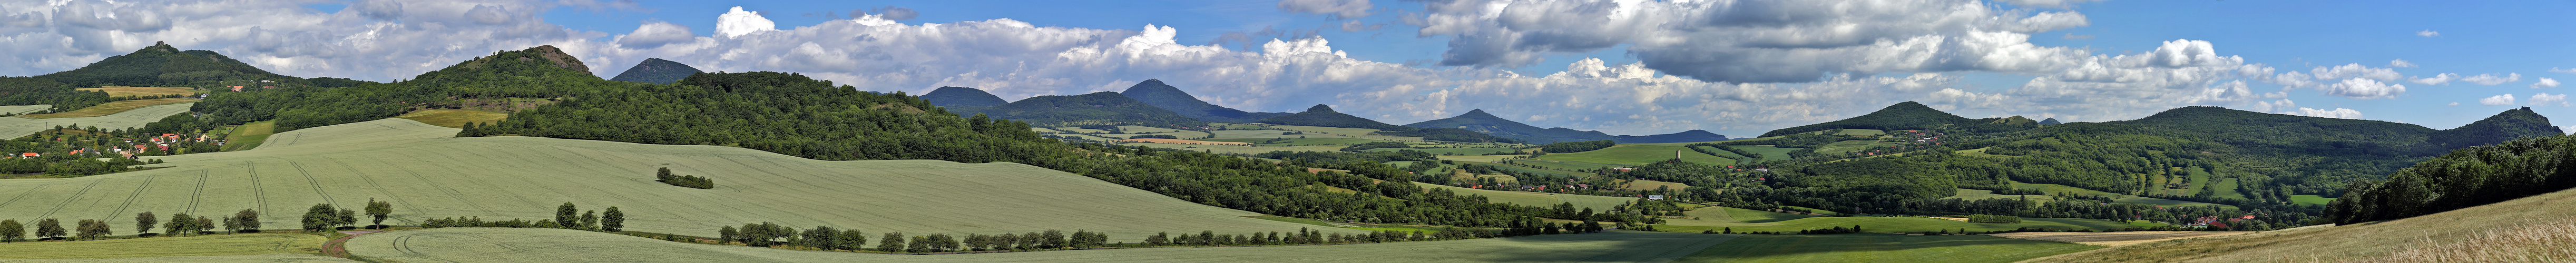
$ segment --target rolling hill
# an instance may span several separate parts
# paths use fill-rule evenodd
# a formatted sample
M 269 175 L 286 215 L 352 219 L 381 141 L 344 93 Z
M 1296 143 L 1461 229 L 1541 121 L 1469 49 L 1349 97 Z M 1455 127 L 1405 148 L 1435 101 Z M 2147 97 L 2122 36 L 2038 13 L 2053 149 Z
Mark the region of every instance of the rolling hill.
M 1868 114 L 1840 120 L 1773 130 L 1757 137 L 1782 136 L 1801 133 L 1837 129 L 1913 130 L 1929 129 L 1956 124 L 1968 124 L 1981 123 L 1976 120 L 1961 117 L 1937 110 L 1916 102 L 1908 101 L 1898 103 Z
M 648 58 L 609 80 L 618 81 L 639 82 L 659 84 L 670 84 L 688 76 L 704 72 L 688 65 L 658 58 Z
M 212 51 L 202 50 L 192 50 L 182 51 L 165 43 L 157 43 L 129 54 L 115 56 L 72 70 L 36 76 L 74 85 L 120 85 L 153 86 L 157 84 L 183 84 L 194 81 L 234 79 L 301 80 L 297 78 L 274 74 Z
M 1615 136 L 1611 138 L 1619 143 L 1637 144 L 1638 143 L 1675 143 L 1721 141 L 1734 139 L 1722 135 L 1713 133 L 1703 130 L 1690 130 L 1677 133 L 1639 136 L 1621 135 Z
M 1422 137 L 1426 140 L 1487 143 L 1495 142 L 1510 143 L 1522 143 L 1518 140 L 1500 137 L 1478 132 L 1455 128 L 1418 128 L 1388 124 L 1333 111 L 1329 106 L 1320 104 L 1309 108 L 1304 112 L 1263 119 L 1259 123 L 1286 125 L 1368 129 L 1381 130 L 1377 135 L 1416 137 Z
M 919 98 L 927 100 L 934 105 L 947 108 L 956 109 L 999 106 L 1009 103 L 1003 99 L 979 89 L 962 87 L 940 87 L 930 92 L 920 95 Z
M 1564 128 L 1541 128 L 1494 116 L 1480 109 L 1476 109 L 1458 116 L 1403 125 L 1408 127 L 1423 128 L 1456 128 L 1488 134 L 1498 137 L 1509 138 L 1533 144 L 1579 141 L 1609 140 L 1614 137 L 1597 131 L 1580 131 Z
M 47 118 L 41 119 L 26 117 L 0 117 L 0 138 L 14 138 L 28 135 L 61 126 L 76 125 L 83 127 L 99 127 L 106 130 L 126 129 L 143 127 L 148 123 L 159 121 L 166 117 L 186 113 L 195 103 L 177 103 L 142 107 L 97 117 Z
M 560 229 L 477 228 L 443 228 L 399 231 L 360 236 L 347 245 L 353 254 L 376 260 L 411 262 L 533 262 L 600 261 L 627 262 L 654 261 L 731 262 L 1267 262 L 1284 260 L 1322 262 L 1667 262 L 1735 238 L 1737 236 L 1619 231 L 1591 234 L 1544 235 L 1507 238 L 1336 245 L 1239 247 L 1183 247 L 934 255 L 908 255 L 792 250 L 756 247 L 680 243 L 633 236 Z M 1112 239 L 1128 239 L 1113 233 Z
M 1035 124 L 1091 124 L 1136 125 L 1156 127 L 1184 127 L 1205 126 L 1205 122 L 1143 103 L 1115 92 L 1098 92 L 1089 94 L 1065 96 L 1036 96 L 994 107 L 968 107 L 952 108 L 951 111 L 962 115 L 985 114 L 993 118 L 1023 121 Z
M 2528 262 L 2537 259 L 2564 259 L 2576 256 L 2576 251 L 2567 248 L 2576 241 L 2576 229 L 2567 218 L 2576 218 L 2576 208 L 2567 204 L 2576 203 L 2576 191 L 2559 191 L 2546 194 L 2411 218 L 2358 224 L 2313 226 L 2248 234 L 2163 241 L 2034 259 L 2028 262 L 2253 262 L 2298 259 L 2321 262 Z
M 1074 174 L 1014 163 L 969 164 L 930 160 L 821 161 L 735 147 L 663 145 L 510 136 L 453 138 L 460 131 L 398 118 L 312 128 L 276 134 L 255 150 L 156 157 L 170 162 L 151 170 L 63 179 L 0 179 L 0 218 L 30 221 L 41 218 L 99 219 L 127 227 L 136 212 L 210 214 L 252 209 L 261 211 L 269 228 L 293 228 L 302 209 L 321 202 L 354 207 L 370 199 L 390 201 L 396 210 L 390 224 L 413 225 L 432 217 L 478 216 L 487 220 L 551 218 L 555 206 L 567 201 L 592 210 L 615 206 L 628 214 L 627 229 L 715 237 L 717 227 L 769 221 L 799 227 L 826 225 L 877 232 L 938 233 L 988 233 L 1072 230 L 1104 231 L 1126 242 L 1157 232 L 1219 232 L 1292 231 L 1309 225 L 1248 218 L 1260 214 L 1199 204 Z M 714 189 L 681 188 L 653 181 L 654 171 L 665 166 L 678 173 L 714 178 Z
M 2558 136 L 2566 134 L 2560 127 L 2553 126 L 2546 117 L 2538 114 L 2529 107 L 2523 107 L 2505 111 L 2493 116 L 2452 129 L 2436 131 L 2427 136 L 2432 147 L 2454 149 L 2473 146 L 2494 144 L 2519 138 Z
M 1178 113 L 1185 116 L 1208 122 L 1241 123 L 1249 123 L 1272 117 L 1287 115 L 1291 113 L 1255 112 L 1247 112 L 1208 103 L 1157 79 L 1149 79 L 1135 85 L 1119 93 L 1141 102 Z

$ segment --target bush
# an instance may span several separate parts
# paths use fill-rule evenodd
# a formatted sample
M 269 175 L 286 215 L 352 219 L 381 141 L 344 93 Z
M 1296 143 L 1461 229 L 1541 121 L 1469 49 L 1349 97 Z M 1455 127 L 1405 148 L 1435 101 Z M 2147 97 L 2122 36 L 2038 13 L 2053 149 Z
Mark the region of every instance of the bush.
M 1143 135 L 1136 135 L 1128 137 L 1128 139 L 1180 139 L 1177 137 L 1172 135 L 1156 134 L 1147 134 Z
M 712 189 L 715 185 L 711 178 L 700 177 L 691 175 L 676 175 L 670 171 L 666 166 L 657 173 L 657 181 L 663 182 L 670 185 L 677 186 L 701 189 Z

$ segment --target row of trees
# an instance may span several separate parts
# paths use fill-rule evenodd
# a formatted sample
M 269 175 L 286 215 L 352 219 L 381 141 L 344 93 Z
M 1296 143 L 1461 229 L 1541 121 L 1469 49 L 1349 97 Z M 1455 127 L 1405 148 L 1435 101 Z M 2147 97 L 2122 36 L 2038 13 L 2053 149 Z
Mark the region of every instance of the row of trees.
M 176 236 L 209 233 L 212 228 L 219 226 L 230 232 L 240 233 L 244 232 L 257 233 L 261 225 L 258 211 L 246 209 L 221 219 L 221 224 L 217 225 L 217 219 L 201 216 L 193 216 L 183 213 L 169 216 L 171 221 L 167 223 L 159 222 L 162 218 L 150 212 L 138 213 L 135 220 L 137 224 L 134 230 L 138 236 L 152 236 L 149 232 L 156 226 L 161 226 L 165 235 Z M 0 242 L 10 242 L 27 241 L 30 236 L 28 230 L 33 227 L 33 237 L 40 239 L 62 238 L 68 236 L 83 239 L 97 239 L 113 234 L 113 229 L 105 220 L 83 219 L 75 223 L 71 229 L 66 229 L 61 220 L 48 218 L 37 221 L 31 225 L 22 223 L 13 219 L 0 221 Z
M 2022 221 L 2019 217 L 2006 215 L 1986 215 L 1980 214 L 1978 215 L 1969 215 L 1966 222 L 1975 223 L 2013 224 L 2021 223 Z
M 2576 188 L 2576 178 L 2569 178 L 2570 172 L 2576 172 L 2576 137 L 2556 137 L 2521 139 L 2490 146 L 2472 147 L 2453 152 L 2398 171 L 2384 181 L 2358 180 L 2348 184 L 2347 195 L 2331 203 L 2333 221 L 2343 224 L 2408 218 Z
M 478 217 L 428 218 L 422 224 L 423 228 L 467 227 L 524 228 L 554 228 L 606 232 L 619 232 L 624 231 L 625 214 L 616 207 L 609 207 L 603 212 L 599 210 L 579 210 L 575 204 L 568 202 L 558 207 L 555 218 L 530 221 L 515 218 L 507 221 L 486 221 Z

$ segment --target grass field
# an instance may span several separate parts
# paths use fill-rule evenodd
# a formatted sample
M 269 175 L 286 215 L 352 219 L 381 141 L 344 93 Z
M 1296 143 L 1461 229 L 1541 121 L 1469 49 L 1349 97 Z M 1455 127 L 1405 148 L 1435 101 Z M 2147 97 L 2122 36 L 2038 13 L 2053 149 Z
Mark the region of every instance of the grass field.
M 1522 172 L 1527 173 L 1577 177 L 1586 177 L 1594 175 L 1594 173 L 1541 169 L 1507 165 L 1495 163 L 1485 162 L 1466 161 L 1460 165 L 1469 164 L 1488 165 L 1500 169 Z
M 1683 183 L 1655 181 L 1649 180 L 1633 180 L 1623 189 L 1647 191 L 1654 190 L 1662 187 L 1677 191 L 1689 187 L 1689 185 Z
M 0 106 L 0 114 L 22 114 L 50 109 L 53 106 L 49 104 L 43 104 L 39 105 L 16 105 Z
M 1464 156 L 1439 156 L 1440 159 L 1457 161 L 1480 162 L 1490 163 L 1501 160 L 1519 157 L 1529 156 L 1527 155 L 1468 155 Z
M 231 151 L 253 149 L 263 144 L 267 138 L 275 133 L 275 120 L 248 123 L 234 127 L 232 131 L 226 136 L 227 144 L 223 146 L 223 151 Z
M 1409 150 L 1420 151 L 1430 153 L 1437 155 L 1481 155 L 1490 153 L 1505 152 L 1511 152 L 1516 150 L 1509 148 L 1430 148 L 1426 149 L 1418 148 L 1382 148 L 1380 149 L 1372 149 L 1366 151 L 1375 152 L 1382 152 L 1404 150 Z
M 1697 218 L 1666 218 L 1668 224 L 1685 225 L 1746 224 L 1751 223 L 1768 223 L 1823 216 L 1817 216 L 1783 213 L 1727 207 L 1707 207 L 1686 212 L 1689 216 Z
M 1853 141 L 1838 141 L 1819 147 L 1818 152 L 1831 153 L 1844 153 L 1861 151 L 1870 147 L 1898 145 L 1900 143 L 1888 142 L 1883 142 L 1867 140 L 1855 140 Z
M 1678 157 L 1686 161 L 1723 165 L 1735 164 L 1734 160 L 1698 152 L 1682 146 L 1634 145 L 1619 145 L 1598 150 L 1575 153 L 1553 153 L 1539 157 L 1540 159 L 1573 161 L 1627 166 L 1640 166 L 1655 162 L 1673 159 Z
M 2338 226 L 2322 225 L 2238 235 L 2163 241 L 2034 259 L 2034 262 L 2276 262 L 2285 259 L 2318 262 L 2562 262 L 2576 254 L 2570 247 L 2576 244 L 2576 223 L 2568 219 L 2576 217 L 2576 210 L 2566 205 L 2576 201 L 2576 191 L 2561 191 L 2552 193 L 2404 219 Z
M 1171 144 L 1136 143 L 1115 144 L 1117 145 L 1139 147 L 1148 147 L 1194 151 L 1206 151 L 1216 153 L 1229 153 L 1252 154 L 1266 153 L 1276 151 L 1336 151 L 1344 146 L 1325 145 L 1315 146 L 1238 146 L 1216 145 L 1193 145 Z
M 1593 234 L 1546 235 L 1510 238 L 1338 245 L 1234 247 L 1148 248 L 936 255 L 905 255 L 791 250 L 751 247 L 678 243 L 621 235 L 554 229 L 473 228 L 448 228 L 398 231 L 360 236 L 347 245 L 353 254 L 375 260 L 394 262 L 865 262 L 1269 262 L 1292 261 L 1323 262 L 1667 262 L 1730 240 L 1736 236 L 1618 231 Z
M 1986 153 L 1987 148 L 1977 148 L 1979 149 L 1959 150 L 1953 152 L 1966 156 L 1991 157 L 2000 158 L 2017 158 L 2023 156 L 2003 155 Z
M 2133 227 L 2127 223 L 2094 219 L 2049 218 L 2024 218 L 2024 223 L 2014 224 L 1981 224 L 1933 218 L 1909 217 L 1814 217 L 1731 208 L 1712 207 L 1687 211 L 1686 215 L 1699 219 L 1676 218 L 1667 220 L 1666 224 L 1656 226 L 1658 231 L 1679 232 L 1699 232 L 1703 230 L 1723 230 L 1729 228 L 1736 232 L 1767 231 L 1793 232 L 1803 230 L 1841 227 L 1862 226 L 1863 230 L 1873 232 L 1907 232 L 1948 230 L 1955 231 L 1962 229 L 1969 231 L 1999 231 L 2026 227 L 2033 228 L 2047 228 L 2064 230 L 2083 229 L 2107 230 Z
M 2239 185 L 2238 178 L 2226 178 L 2209 187 L 2213 189 L 2217 196 L 2222 198 L 2247 199 L 2239 190 Z
M 1576 161 L 1564 160 L 1529 159 L 1511 161 L 1512 164 L 1516 164 L 1527 165 L 1542 169 L 1565 171 L 1587 170 L 1591 170 L 1615 167 L 1624 167 L 1628 165 L 1619 165 Z
M 145 124 L 158 121 L 169 116 L 187 112 L 194 103 L 179 103 L 144 107 L 101 116 L 90 117 L 36 118 L 26 116 L 0 118 L 0 133 L 0 137 L 11 138 L 25 136 L 56 127 L 77 124 L 82 127 L 99 127 L 110 130 L 142 127 Z
M 22 115 L 18 117 L 41 119 L 99 117 L 157 105 L 184 104 L 197 101 L 196 99 L 180 98 L 165 98 L 161 99 L 131 100 L 109 102 L 94 106 L 66 112 L 44 114 Z M 157 121 L 161 117 L 165 117 L 176 113 L 156 115 L 151 121 Z
M 247 208 L 262 211 L 268 226 L 292 228 L 304 208 L 320 202 L 354 207 L 372 198 L 394 204 L 392 224 L 409 225 L 431 217 L 479 216 L 487 220 L 551 218 L 555 206 L 570 201 L 589 211 L 614 206 L 628 214 L 627 230 L 714 236 L 716 227 L 768 221 L 801 228 L 823 225 L 859 230 L 965 234 L 1070 230 L 1104 231 L 1130 243 L 1148 233 L 1213 230 L 1219 232 L 1291 231 L 1302 225 L 1247 218 L 1259 214 L 1198 204 L 1074 174 L 1014 163 L 967 164 L 927 160 L 821 161 L 733 147 L 641 144 L 512 136 L 451 139 L 458 130 L 401 119 L 387 119 L 278 133 L 255 150 L 166 156 L 160 169 L 63 179 L 0 179 L 0 218 L 104 219 L 111 225 L 129 225 L 134 213 L 227 213 Z M 713 177 L 715 189 L 680 188 L 653 181 L 652 173 L 665 166 L 680 174 Z
M 1609 211 L 1612 207 L 1636 200 L 1636 198 L 1549 193 L 1475 189 L 1423 183 L 1416 183 L 1426 189 L 1445 189 L 1461 195 L 1477 195 L 1487 197 L 1489 202 L 1506 203 L 1545 208 L 1551 208 L 1563 203 L 1570 203 L 1577 208 L 1590 208 L 1596 211 Z
M 1745 235 L 1676 260 L 1676 262 L 1941 262 L 2011 262 L 2033 258 L 2097 249 L 2102 247 L 2064 243 L 2000 238 L 1979 235 L 1961 236 L 1914 236 L 1883 234 L 1837 234 L 1833 235 Z
M 463 128 L 466 123 L 480 123 L 486 125 L 497 123 L 507 118 L 510 114 L 497 112 L 473 110 L 421 110 L 394 117 L 408 119 L 442 127 L 457 128 Z
M 98 88 L 82 88 L 77 90 L 86 91 L 93 91 L 106 92 L 111 97 L 151 96 L 170 95 L 192 95 L 197 93 L 196 89 L 192 88 L 176 87 L 141 87 L 119 86 L 106 86 Z
M 2320 205 L 2327 205 L 2334 200 L 2340 198 L 2328 198 L 2317 195 L 2292 195 L 2292 201 L 2297 204 Z
M 320 254 L 320 248 L 326 239 L 321 236 L 304 234 L 238 234 L 234 235 L 215 235 L 180 237 L 141 238 L 67 242 L 45 242 L 0 244 L 0 259 L 84 259 L 181 256 L 256 255 L 265 254 Z
M 2121 203 L 2134 203 L 2173 206 L 2217 206 L 2234 207 L 2228 205 L 2144 197 L 2131 195 L 2122 195 L 2113 201 Z M 2055 184 L 2039 184 L 2016 182 L 2011 182 L 2013 189 L 2034 189 L 2053 194 L 2061 192 L 2070 192 L 2089 195 L 2106 195 L 2111 193 Z
M 1799 150 L 1804 148 L 1784 148 L 1772 146 L 1730 146 L 1732 147 L 1759 155 L 1761 155 L 1761 160 L 1786 160 L 1790 158 L 1788 153 L 1794 151 Z

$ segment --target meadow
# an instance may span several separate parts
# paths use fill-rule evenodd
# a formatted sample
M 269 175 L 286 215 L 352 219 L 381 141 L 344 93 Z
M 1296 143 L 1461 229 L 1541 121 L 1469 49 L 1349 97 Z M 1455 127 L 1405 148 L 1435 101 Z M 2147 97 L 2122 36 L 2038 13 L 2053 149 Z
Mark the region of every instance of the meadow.
M 479 123 L 485 125 L 497 123 L 509 117 L 508 113 L 474 110 L 421 110 L 393 117 L 413 120 L 428 124 L 444 127 L 455 128 L 463 128 L 466 123 Z
M 128 225 L 137 212 L 209 214 L 251 209 L 261 211 L 269 227 L 292 227 L 305 208 L 319 202 L 352 207 L 372 199 L 390 201 L 396 210 L 389 224 L 410 225 L 435 217 L 478 216 L 486 220 L 551 218 L 555 207 L 569 201 L 589 211 L 621 206 L 628 230 L 712 237 L 720 226 L 767 222 L 802 228 L 824 225 L 875 232 L 940 233 L 991 233 L 1072 230 L 1106 231 L 1119 241 L 1134 241 L 1150 233 L 1212 230 L 1224 233 L 1291 231 L 1305 225 L 1246 218 L 1259 214 L 1192 203 L 1083 176 L 1015 163 L 969 164 L 927 160 L 821 161 L 733 147 L 641 144 L 512 136 L 451 138 L 458 130 L 398 118 L 312 128 L 276 134 L 254 150 L 166 156 L 159 169 L 64 179 L 0 179 L 0 217 L 30 221 L 41 218 L 104 219 L 111 225 Z M 682 188 L 653 181 L 654 170 L 667 167 L 680 174 L 714 178 L 715 189 Z M 1322 229 L 1331 233 L 1356 230 Z
M 160 99 L 130 100 L 109 102 L 81 109 L 66 112 L 42 114 L 22 115 L 17 117 L 41 119 L 97 117 L 111 115 L 137 109 L 161 105 L 188 104 L 199 100 L 184 98 L 164 98 Z M 175 113 L 164 114 L 153 117 L 152 121 L 157 121 L 159 117 L 166 117 Z M 183 109 L 188 107 L 179 107 Z
M 1651 163 L 1679 158 L 1686 161 L 1722 165 L 1736 164 L 1734 160 L 1695 151 L 1683 146 L 1641 145 L 1618 145 L 1609 148 L 1575 153 L 1553 153 L 1537 157 L 1541 159 L 1571 161 L 1630 166 L 1640 166 Z
M 379 261 L 426 262 L 620 262 L 657 261 L 715 262 L 1268 262 L 1291 261 L 1324 262 L 1667 262 L 1733 239 L 1736 235 L 1714 235 L 1620 231 L 1590 234 L 1545 235 L 1508 238 L 1362 244 L 1239 247 L 1180 247 L 931 255 L 909 255 L 791 250 L 755 247 L 680 243 L 630 236 L 561 229 L 447 228 L 397 231 L 360 236 L 347 244 L 352 254 Z
M 145 124 L 157 121 L 170 116 L 187 112 L 194 103 L 176 103 L 136 108 L 119 112 L 89 117 L 35 118 L 28 115 L 13 117 L 0 117 L 0 138 L 14 138 L 52 129 L 58 126 L 66 126 L 76 124 L 82 127 L 100 127 L 104 129 L 121 129 L 141 127 Z
M 1703 250 L 1677 260 L 1679 262 L 1931 262 L 1958 263 L 1981 262 L 2012 262 L 2033 258 L 2098 249 L 2102 247 L 2064 243 L 2001 238 L 1979 235 L 1955 236 L 1913 236 L 1886 234 L 1836 234 L 1832 235 L 1744 235 L 1726 243 Z
M 91 91 L 106 92 L 111 97 L 153 96 L 170 95 L 192 95 L 198 93 L 196 88 L 176 87 L 141 87 L 119 86 L 105 86 L 97 88 L 81 88 L 76 90 L 85 91 Z
M 1487 197 L 1489 202 L 1506 203 L 1538 207 L 1553 207 L 1559 204 L 1570 203 L 1577 208 L 1590 208 L 1596 211 L 1609 211 L 1612 207 L 1637 200 L 1638 198 L 1564 194 L 1514 191 L 1504 191 L 1477 189 L 1422 183 L 1414 183 L 1427 189 L 1445 189 L 1458 194 L 1483 196 Z
M 223 151 L 233 151 L 253 149 L 264 143 L 265 139 L 272 135 L 276 132 L 275 121 L 265 121 L 253 122 L 235 126 L 225 133 L 227 144 L 223 146 Z
M 2563 204 L 2576 201 L 2576 191 L 2560 191 L 2552 193 L 2404 219 L 2345 225 L 2321 225 L 2237 235 L 2162 241 L 2034 259 L 2033 262 L 2258 262 L 2291 259 L 2320 262 L 2540 262 L 2563 261 L 2576 255 L 2576 230 L 2575 209 L 2569 209 Z
M 317 255 L 326 238 L 318 235 L 300 234 L 237 234 L 176 237 L 118 239 L 69 242 L 43 242 L 0 244 L 0 260 L 29 259 L 86 259 L 187 256 L 255 255 L 272 254 L 296 254 Z
M 2016 182 L 2011 182 L 2012 187 L 2016 189 L 2029 189 L 2040 190 L 2047 193 L 2053 194 L 2065 192 L 2088 195 L 2109 195 L 2113 193 L 2055 184 L 2039 184 Z M 2120 195 L 2120 197 L 2112 200 L 2117 203 L 2133 203 L 2172 206 L 2215 206 L 2234 207 L 2229 205 L 2144 197 L 2132 195 Z

